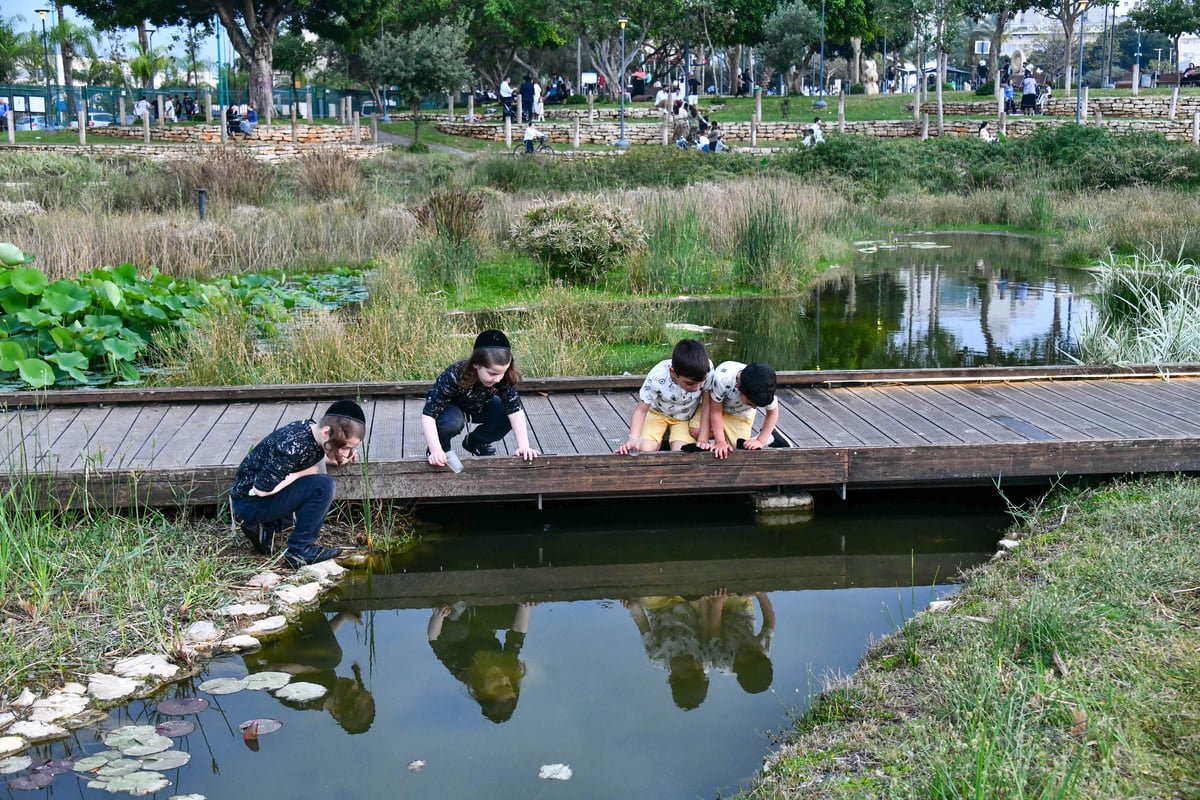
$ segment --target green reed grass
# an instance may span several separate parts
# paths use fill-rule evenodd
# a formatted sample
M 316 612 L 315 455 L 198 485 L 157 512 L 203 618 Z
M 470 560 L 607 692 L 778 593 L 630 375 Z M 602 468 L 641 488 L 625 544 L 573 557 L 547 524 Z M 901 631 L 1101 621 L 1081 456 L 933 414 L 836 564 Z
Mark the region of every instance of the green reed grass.
M 1200 361 L 1200 271 L 1195 263 L 1187 260 L 1167 261 L 1158 253 L 1123 258 L 1113 256 L 1101 262 L 1096 271 L 1098 288 L 1095 298 L 1096 316 L 1086 321 L 1079 334 L 1079 359 L 1086 363 L 1175 363 Z

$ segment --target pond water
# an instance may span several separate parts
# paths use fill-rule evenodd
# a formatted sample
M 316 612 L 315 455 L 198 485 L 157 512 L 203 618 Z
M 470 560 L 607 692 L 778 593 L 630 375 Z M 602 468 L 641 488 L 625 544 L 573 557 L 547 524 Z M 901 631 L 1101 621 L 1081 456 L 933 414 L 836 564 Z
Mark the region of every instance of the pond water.
M 823 274 L 811 292 L 796 298 L 753 298 L 685 303 L 679 307 L 684 322 L 717 327 L 717 334 L 706 337 L 714 360 L 765 361 L 782 370 L 905 368 L 1042 365 L 1069 363 L 1077 349 L 1075 335 L 1093 307 L 1085 295 L 1095 290 L 1092 276 L 1084 270 L 1059 268 L 1054 263 L 1054 247 L 1040 238 L 975 232 L 904 235 L 884 241 L 860 242 L 853 261 Z
M 863 496 L 851 504 L 828 497 L 811 521 L 787 516 L 765 525 L 746 500 L 726 498 L 551 506 L 543 510 L 432 509 L 421 522 L 426 534 L 420 545 L 385 568 L 359 577 L 285 636 L 255 652 L 212 662 L 203 674 L 115 712 L 96 730 L 81 730 L 67 741 L 35 749 L 40 758 L 82 757 L 107 749 L 97 736 L 122 725 L 194 720 L 196 730 L 173 741 L 192 761 L 165 773 L 172 784 L 155 796 L 350 798 L 392 797 L 451 798 L 717 797 L 747 785 L 773 745 L 771 732 L 784 729 L 828 676 L 851 674 L 871 641 L 893 630 L 916 609 L 955 590 L 945 582 L 961 568 L 989 558 L 1008 517 L 996 497 L 984 495 L 948 497 Z M 284 701 L 263 690 L 217 696 L 197 687 L 204 680 L 278 670 L 330 689 L 324 700 Z M 59 777 L 44 796 L 111 797 L 70 773 Z M 203 697 L 211 707 L 182 717 L 162 714 L 158 704 L 172 697 Z M 238 724 L 254 719 L 278 719 L 281 729 L 247 741 Z M 558 764 L 570 767 L 570 780 L 538 777 L 541 769 Z M 5 788 L 0 797 L 29 796 Z

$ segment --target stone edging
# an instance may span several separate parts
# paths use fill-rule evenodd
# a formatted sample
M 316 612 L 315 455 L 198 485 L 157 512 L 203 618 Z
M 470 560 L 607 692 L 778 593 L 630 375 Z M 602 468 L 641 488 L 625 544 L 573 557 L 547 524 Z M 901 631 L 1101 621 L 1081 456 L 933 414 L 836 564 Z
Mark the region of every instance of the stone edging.
M 34 152 L 51 152 L 109 158 L 132 157 L 164 162 L 191 159 L 210 159 L 217 153 L 237 153 L 261 162 L 273 163 L 295 161 L 310 155 L 322 153 L 337 153 L 356 160 L 367 159 L 392 149 L 393 145 L 366 144 L 362 145 L 342 144 L 245 144 L 239 141 L 225 146 L 202 144 L 130 144 L 126 145 L 22 144 L 0 147 L 0 151 L 18 149 Z
M 0 711 L 0 758 L 25 751 L 33 745 L 67 737 L 72 729 L 88 726 L 106 717 L 111 707 L 135 698 L 150 696 L 163 686 L 201 670 L 203 661 L 225 654 L 257 649 L 263 639 L 280 635 L 287 630 L 288 618 L 309 607 L 346 575 L 348 571 L 332 560 L 298 569 L 287 582 L 277 573 L 264 572 L 249 580 L 234 604 L 215 610 L 212 615 L 229 620 L 222 628 L 208 619 L 195 622 L 185 631 L 176 651 L 186 663 L 182 666 L 170 662 L 165 655 L 150 654 L 127 657 L 116 662 L 111 673 L 96 672 L 88 676 L 88 686 L 72 682 L 42 699 L 26 688 Z M 365 562 L 366 554 L 354 554 L 341 560 L 357 563 Z

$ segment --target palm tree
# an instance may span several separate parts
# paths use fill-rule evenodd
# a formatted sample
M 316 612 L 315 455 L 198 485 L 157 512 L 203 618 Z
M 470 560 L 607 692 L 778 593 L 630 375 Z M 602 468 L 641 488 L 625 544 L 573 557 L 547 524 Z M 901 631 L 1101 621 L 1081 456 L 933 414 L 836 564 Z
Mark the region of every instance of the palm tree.
M 166 68 L 168 61 L 167 56 L 158 49 L 150 50 L 136 42 L 130 42 L 136 53 L 129 63 L 129 68 L 133 77 L 141 82 L 144 88 L 151 89 L 151 80 L 153 76 L 160 73 Z
M 75 57 L 81 55 L 93 60 L 97 57 L 97 35 L 94 29 L 73 22 L 64 18 L 64 3 L 56 0 L 57 21 L 47 34 L 50 43 L 59 47 L 62 55 L 64 79 L 65 85 L 74 86 L 73 71 Z

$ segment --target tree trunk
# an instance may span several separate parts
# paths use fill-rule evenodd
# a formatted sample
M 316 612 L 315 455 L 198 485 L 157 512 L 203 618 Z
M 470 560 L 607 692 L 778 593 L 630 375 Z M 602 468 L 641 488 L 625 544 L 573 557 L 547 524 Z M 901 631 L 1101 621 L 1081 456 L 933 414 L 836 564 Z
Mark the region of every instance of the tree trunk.
M 73 63 L 75 54 L 73 44 L 69 39 L 60 41 L 60 48 L 62 57 L 63 69 L 63 81 L 67 87 L 73 87 Z M 62 26 L 65 21 L 64 9 L 66 4 L 60 0 L 56 0 L 55 7 L 59 25 Z
M 849 66 L 849 80 L 852 85 L 860 83 L 862 52 L 862 37 L 851 37 L 850 42 L 852 53 Z
M 143 53 L 147 53 L 148 57 L 152 59 L 152 54 L 149 54 L 149 39 L 145 20 L 142 20 L 137 27 L 138 43 Z M 142 77 L 142 89 L 147 92 L 151 91 L 153 87 L 150 82 L 152 76 L 152 72 L 151 75 Z
M 995 28 L 991 37 L 990 45 L 989 62 L 993 75 L 994 98 L 998 101 L 1004 96 L 1001 84 L 1001 72 L 1000 49 L 1003 33 L 1007 23 L 1007 11 L 1002 11 L 997 15 Z
M 937 128 L 939 137 L 944 136 L 944 108 L 943 85 L 945 80 L 946 62 L 946 55 L 944 49 L 939 47 L 937 51 L 936 84 Z

